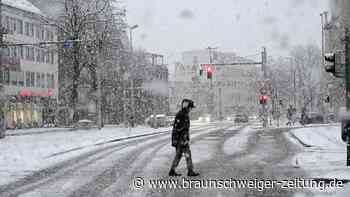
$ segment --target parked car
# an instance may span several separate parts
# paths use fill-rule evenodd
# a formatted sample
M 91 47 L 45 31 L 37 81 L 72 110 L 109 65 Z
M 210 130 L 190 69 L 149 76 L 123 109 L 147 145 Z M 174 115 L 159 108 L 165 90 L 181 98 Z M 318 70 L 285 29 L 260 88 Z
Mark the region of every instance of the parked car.
M 165 127 L 167 125 L 166 122 L 167 118 L 165 114 L 159 114 L 157 115 L 156 116 L 156 120 L 155 118 L 156 123 L 156 127 Z
M 248 122 L 248 116 L 243 114 L 239 114 L 235 116 L 234 122 L 237 123 L 244 123 Z
M 164 114 L 157 114 L 156 116 L 152 115 L 147 118 L 146 119 L 145 121 L 147 125 L 148 125 L 154 128 L 163 127 L 167 126 L 167 116 Z
M 84 119 L 82 120 L 80 120 L 76 123 L 75 128 L 86 129 L 92 128 L 94 126 L 94 122 L 90 120 Z
M 169 126 L 173 126 L 174 120 L 175 120 L 175 116 L 167 116 L 166 119 L 166 125 Z
M 206 123 L 211 122 L 211 120 L 212 120 L 210 115 L 209 114 L 205 114 L 205 115 L 199 117 L 198 120 L 198 121 L 203 122 L 208 122 Z
M 305 123 L 307 124 L 311 124 L 324 123 L 324 118 L 322 114 L 315 112 L 310 112 L 306 114 L 306 118 Z

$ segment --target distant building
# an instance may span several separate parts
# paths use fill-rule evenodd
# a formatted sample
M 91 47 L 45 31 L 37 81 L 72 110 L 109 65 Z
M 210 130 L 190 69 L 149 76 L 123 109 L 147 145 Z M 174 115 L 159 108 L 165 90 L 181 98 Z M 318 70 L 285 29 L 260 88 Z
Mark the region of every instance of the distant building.
M 2 60 L 0 67 L 0 83 L 5 91 L 0 93 L 5 98 L 6 104 L 6 118 L 8 127 L 12 128 L 17 127 L 37 127 L 46 122 L 49 123 L 54 121 L 55 111 L 57 102 L 58 90 L 57 78 L 58 64 L 56 51 L 49 47 L 48 48 L 30 45 L 23 46 L 10 46 L 4 49 Z M 21 43 L 37 43 L 41 41 L 53 41 L 57 40 L 55 29 L 51 27 L 42 25 L 40 19 L 43 15 L 40 9 L 36 7 L 26 0 L 3 0 L 2 13 L 2 25 L 7 29 L 8 33 L 4 37 L 6 43 L 14 44 Z
M 175 70 L 174 79 L 171 83 L 170 90 L 170 111 L 174 112 L 178 109 L 180 103 L 183 98 L 188 98 L 192 99 L 196 102 L 197 108 L 194 112 L 195 116 L 199 116 L 205 114 L 211 114 L 217 117 L 222 117 L 243 111 L 243 112 L 252 113 L 257 111 L 257 101 L 256 76 L 260 68 L 254 65 L 220 66 L 214 66 L 212 82 L 207 78 L 207 74 L 204 67 L 203 69 L 200 64 L 210 64 L 210 58 L 213 63 L 224 63 L 243 62 L 251 61 L 238 56 L 234 53 L 214 52 L 210 56 L 208 50 L 183 51 L 182 58 L 183 56 L 182 62 L 175 65 Z M 204 70 L 201 77 L 200 75 L 200 69 Z M 213 97 L 210 96 L 212 93 Z
M 169 114 L 169 72 L 167 66 L 164 62 L 164 58 L 163 55 L 151 53 L 146 53 L 146 61 L 144 65 L 139 65 L 138 71 L 139 77 L 139 82 L 135 87 L 140 87 L 139 91 L 141 96 L 134 99 L 139 103 L 136 103 L 136 112 L 140 121 L 144 121 L 147 117 L 151 115 L 162 114 Z

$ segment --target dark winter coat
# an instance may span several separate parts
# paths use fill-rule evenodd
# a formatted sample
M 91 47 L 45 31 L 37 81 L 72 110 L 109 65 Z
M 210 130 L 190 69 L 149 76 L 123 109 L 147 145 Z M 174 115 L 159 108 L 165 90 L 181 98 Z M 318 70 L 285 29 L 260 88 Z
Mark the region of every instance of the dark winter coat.
M 176 147 L 179 145 L 186 145 L 190 141 L 189 134 L 190 122 L 189 115 L 186 109 L 181 109 L 176 115 L 174 122 L 172 133 L 172 146 Z

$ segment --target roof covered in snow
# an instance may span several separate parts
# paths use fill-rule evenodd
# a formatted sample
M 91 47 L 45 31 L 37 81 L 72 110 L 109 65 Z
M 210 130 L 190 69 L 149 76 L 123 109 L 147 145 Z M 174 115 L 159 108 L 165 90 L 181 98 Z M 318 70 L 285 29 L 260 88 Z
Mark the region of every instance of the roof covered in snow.
M 23 10 L 37 14 L 43 15 L 42 14 L 42 13 L 39 8 L 38 8 L 28 1 L 26 0 L 2 0 L 3 4 Z

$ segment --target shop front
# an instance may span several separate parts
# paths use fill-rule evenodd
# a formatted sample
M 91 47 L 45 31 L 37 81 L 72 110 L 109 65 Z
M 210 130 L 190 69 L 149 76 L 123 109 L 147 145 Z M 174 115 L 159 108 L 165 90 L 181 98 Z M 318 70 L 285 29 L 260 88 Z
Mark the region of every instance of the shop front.
M 53 123 L 54 119 L 54 113 L 56 106 L 55 99 L 51 98 L 48 93 L 40 93 L 40 94 L 27 90 L 21 90 L 18 96 L 12 96 L 7 100 L 9 101 L 7 105 L 6 119 L 8 128 L 12 129 L 19 128 L 17 129 L 26 128 L 36 128 L 41 127 L 48 123 Z

